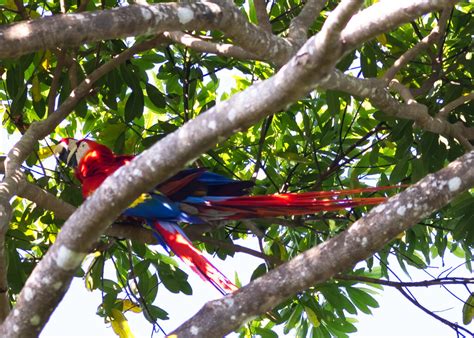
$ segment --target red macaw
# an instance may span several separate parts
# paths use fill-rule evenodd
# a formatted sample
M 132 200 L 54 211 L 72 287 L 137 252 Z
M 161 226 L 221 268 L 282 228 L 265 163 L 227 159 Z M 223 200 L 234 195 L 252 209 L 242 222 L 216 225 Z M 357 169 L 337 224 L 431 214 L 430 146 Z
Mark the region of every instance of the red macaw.
M 254 182 L 234 180 L 202 169 L 188 169 L 182 171 L 155 187 L 155 189 L 145 194 L 124 212 L 124 215 L 142 219 L 156 230 L 159 241 L 166 249 L 170 249 L 204 279 L 208 281 L 222 293 L 235 291 L 237 287 L 206 259 L 199 250 L 195 248 L 179 226 L 177 222 L 201 224 L 214 220 L 234 220 L 241 219 L 310 214 L 322 211 L 330 211 L 353 207 L 378 204 L 386 201 L 385 197 L 351 198 L 337 198 L 342 195 L 385 190 L 393 187 L 362 188 L 347 190 L 294 193 L 254 196 L 245 196 L 246 190 L 252 186 Z M 94 141 L 86 139 L 78 140 L 66 138 L 61 140 L 56 150 L 61 160 L 70 166 L 75 167 L 75 175 L 82 185 L 82 193 L 85 199 L 113 172 L 133 159 L 133 155 L 116 155 L 107 147 Z

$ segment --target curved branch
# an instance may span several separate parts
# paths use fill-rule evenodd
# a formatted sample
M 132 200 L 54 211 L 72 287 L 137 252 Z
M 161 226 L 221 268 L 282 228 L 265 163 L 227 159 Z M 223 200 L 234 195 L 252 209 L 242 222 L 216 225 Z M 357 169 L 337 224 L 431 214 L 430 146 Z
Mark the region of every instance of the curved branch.
M 318 86 L 327 89 L 336 89 L 359 97 L 368 98 L 374 106 L 390 116 L 415 121 L 420 128 L 438 134 L 457 139 L 468 151 L 473 148 L 466 140 L 474 140 L 474 128 L 465 127 L 462 123 L 451 124 L 446 120 L 430 116 L 428 109 L 425 105 L 410 101 L 410 104 L 400 103 L 385 89 L 383 81 L 378 79 L 360 79 L 344 74 L 336 69 Z
M 433 317 L 444 324 L 450 327 L 458 333 L 460 332 L 458 331 L 463 331 L 471 335 L 472 336 L 474 336 L 474 332 L 472 332 L 462 327 L 456 323 L 451 322 L 431 311 L 422 305 L 411 295 L 407 292 L 401 287 L 397 287 L 397 290 L 408 300 L 417 307 L 429 315 Z M 462 335 L 462 337 L 467 337 L 463 335 Z

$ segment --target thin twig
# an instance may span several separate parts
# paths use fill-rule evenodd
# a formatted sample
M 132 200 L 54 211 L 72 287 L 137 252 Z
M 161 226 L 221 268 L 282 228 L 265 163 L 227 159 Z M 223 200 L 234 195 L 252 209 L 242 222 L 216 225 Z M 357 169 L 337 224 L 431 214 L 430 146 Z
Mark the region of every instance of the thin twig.
M 436 285 L 446 285 L 450 284 L 459 285 L 474 284 L 474 278 L 449 277 L 441 278 L 436 278 L 431 280 L 427 280 L 414 282 L 397 282 L 375 278 L 368 277 L 364 276 L 352 275 L 345 275 L 341 274 L 333 277 L 338 280 L 356 281 L 381 285 L 398 288 L 401 287 L 426 287 Z
M 452 101 L 448 103 L 438 111 L 437 117 L 442 119 L 446 119 L 449 113 L 458 107 L 472 100 L 474 100 L 474 92 L 471 92 L 471 93 L 463 95 Z

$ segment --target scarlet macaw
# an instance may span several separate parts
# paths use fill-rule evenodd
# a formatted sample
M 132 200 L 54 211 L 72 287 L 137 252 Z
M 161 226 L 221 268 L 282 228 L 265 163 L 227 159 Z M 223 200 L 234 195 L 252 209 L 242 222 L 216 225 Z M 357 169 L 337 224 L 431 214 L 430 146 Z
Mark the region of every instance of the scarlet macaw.
M 245 196 L 246 190 L 252 186 L 254 182 L 234 180 L 203 169 L 188 169 L 180 172 L 159 185 L 153 190 L 145 194 L 124 211 L 124 215 L 142 219 L 156 230 L 159 241 L 166 249 L 170 249 L 204 279 L 208 281 L 222 293 L 235 291 L 237 287 L 206 259 L 199 250 L 195 248 L 176 222 L 184 222 L 192 224 L 201 224 L 214 220 L 231 220 L 308 214 L 324 211 L 338 210 L 352 207 L 378 204 L 385 201 L 385 197 L 351 198 L 337 198 L 342 195 L 385 190 L 391 187 L 364 188 L 347 190 L 294 193 L 254 196 Z M 82 185 L 82 194 L 85 199 L 113 172 L 133 159 L 133 155 L 116 155 L 107 147 L 94 141 L 86 139 L 78 140 L 65 137 L 55 149 L 61 160 L 70 166 L 75 167 L 75 175 Z

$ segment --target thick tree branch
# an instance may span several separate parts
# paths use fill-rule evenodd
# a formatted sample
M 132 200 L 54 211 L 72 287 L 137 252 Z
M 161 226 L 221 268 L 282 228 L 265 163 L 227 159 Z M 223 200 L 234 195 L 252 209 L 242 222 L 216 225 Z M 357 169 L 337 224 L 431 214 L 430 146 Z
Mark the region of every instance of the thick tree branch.
M 48 17 L 30 21 L 17 23 L 6 26 L 0 28 L 0 58 L 13 57 L 34 51 L 59 47 L 70 47 L 101 40 L 140 35 L 155 34 L 166 31 L 198 30 L 209 29 L 220 29 L 235 40 L 241 47 L 261 58 L 269 58 L 282 65 L 296 51 L 286 40 L 279 38 L 248 22 L 236 6 L 226 1 L 215 2 L 175 3 L 164 3 L 146 6 L 131 6 L 108 10 Z
M 452 6 L 459 1 L 455 0 L 442 0 L 438 1 L 424 0 L 416 0 L 414 1 L 404 0 L 398 1 L 384 1 L 375 3 L 352 18 L 342 33 L 342 39 L 351 49 L 358 45 L 362 41 L 366 41 L 385 32 L 390 31 L 394 25 L 397 26 L 405 22 L 408 17 L 417 17 L 429 11 L 437 10 L 441 10 Z
M 207 303 L 198 313 L 172 333 L 180 337 L 190 337 L 197 332 L 199 336 L 222 336 L 237 328 L 252 317 L 269 311 L 292 295 L 330 278 L 339 272 L 348 269 L 359 261 L 368 258 L 381 248 L 399 233 L 406 230 L 436 210 L 442 207 L 460 193 L 474 186 L 474 150 L 451 163 L 447 168 L 426 177 L 403 192 L 391 198 L 385 203 L 374 208 L 364 217 L 356 222 L 347 230 L 335 237 L 299 255 L 292 260 L 278 267 L 234 293 L 218 300 Z M 220 323 L 210 322 L 207 318 L 227 318 Z

